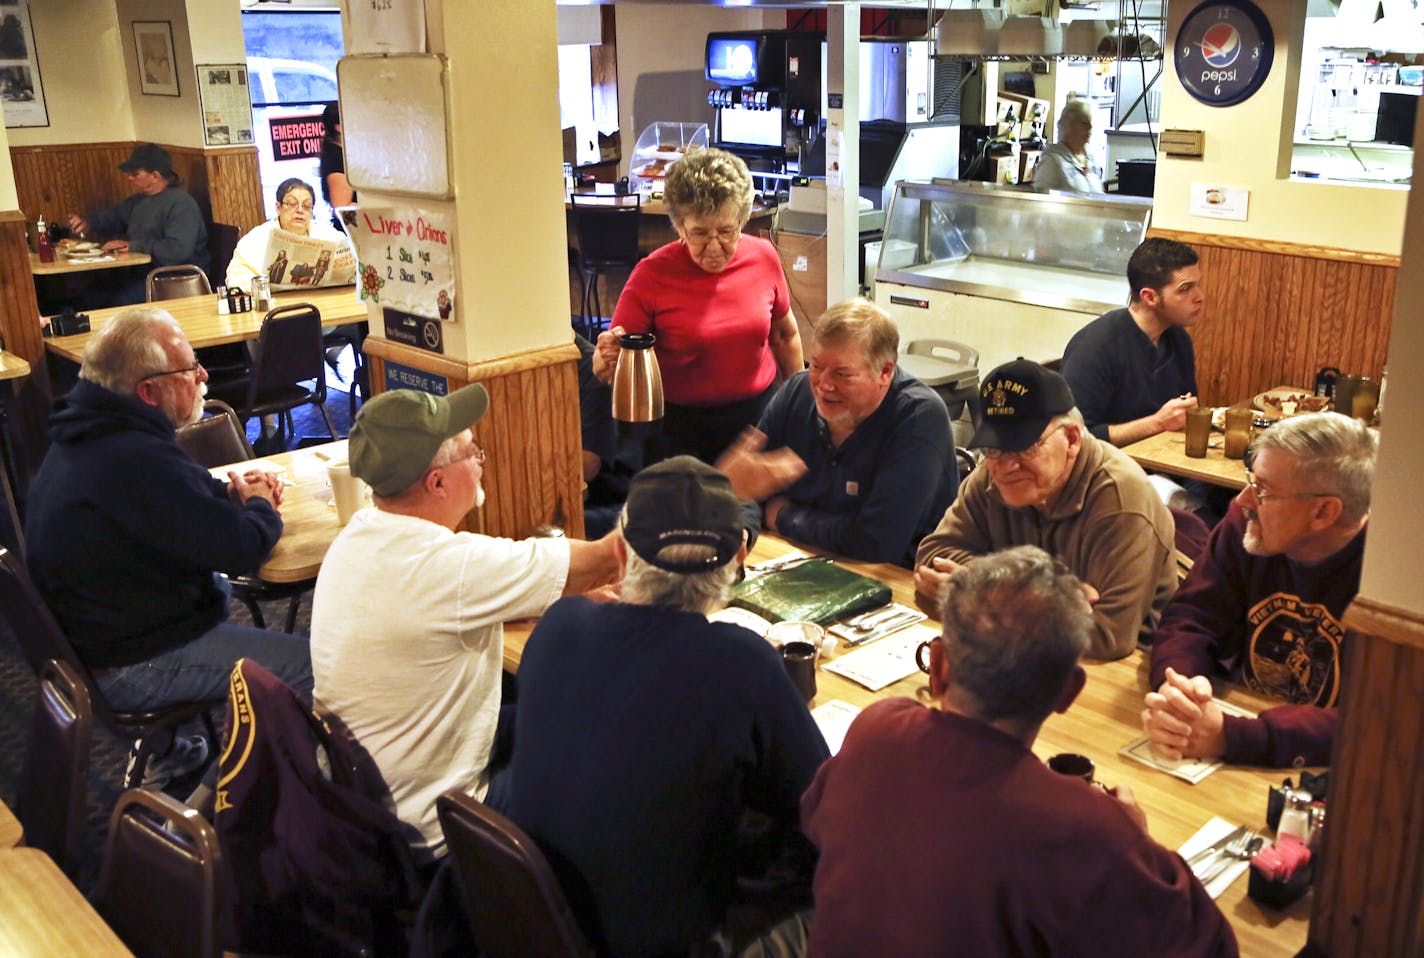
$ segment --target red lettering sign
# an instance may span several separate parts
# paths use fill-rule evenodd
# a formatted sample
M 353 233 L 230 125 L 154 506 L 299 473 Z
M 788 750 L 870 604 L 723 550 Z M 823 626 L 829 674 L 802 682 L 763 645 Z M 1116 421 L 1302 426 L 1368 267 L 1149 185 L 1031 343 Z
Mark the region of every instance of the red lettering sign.
M 320 156 L 324 127 L 321 114 L 270 119 L 270 132 L 274 159 L 278 161 L 315 158 Z

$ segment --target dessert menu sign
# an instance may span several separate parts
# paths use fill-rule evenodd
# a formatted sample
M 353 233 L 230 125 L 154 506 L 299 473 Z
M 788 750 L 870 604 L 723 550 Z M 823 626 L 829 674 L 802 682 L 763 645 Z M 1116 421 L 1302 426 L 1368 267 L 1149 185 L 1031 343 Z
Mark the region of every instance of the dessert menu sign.
M 363 206 L 339 210 L 358 255 L 357 285 L 361 300 L 416 316 L 453 321 L 456 294 L 451 243 L 451 221 L 448 215 L 415 208 Z

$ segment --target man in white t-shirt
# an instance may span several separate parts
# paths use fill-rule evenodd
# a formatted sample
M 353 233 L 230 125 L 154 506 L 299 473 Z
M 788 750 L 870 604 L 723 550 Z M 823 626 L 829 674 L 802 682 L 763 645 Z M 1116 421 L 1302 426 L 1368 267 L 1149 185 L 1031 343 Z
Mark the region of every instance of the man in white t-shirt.
M 485 500 L 481 483 L 485 454 L 470 428 L 485 415 L 490 401 L 484 387 L 474 383 L 443 398 L 410 390 L 391 390 L 366 402 L 352 426 L 349 445 L 350 471 L 372 487 L 376 509 L 359 510 L 336 539 L 324 560 L 313 599 L 311 644 L 316 708 L 339 718 L 374 759 L 391 790 L 398 817 L 420 833 L 411 837 L 418 858 L 443 856 L 445 845 L 434 807 L 437 795 L 455 786 L 482 800 L 488 791 L 491 751 L 500 717 L 503 621 L 538 614 L 561 595 L 583 592 L 616 580 L 619 571 L 611 534 L 595 542 L 555 538 L 518 541 L 456 531 L 465 516 Z

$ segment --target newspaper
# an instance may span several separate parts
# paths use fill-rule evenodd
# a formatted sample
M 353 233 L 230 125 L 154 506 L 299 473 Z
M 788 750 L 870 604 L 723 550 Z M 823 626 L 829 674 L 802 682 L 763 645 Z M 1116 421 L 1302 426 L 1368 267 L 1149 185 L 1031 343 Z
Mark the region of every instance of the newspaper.
M 305 236 L 278 229 L 272 229 L 264 258 L 266 275 L 273 291 L 307 288 L 352 285 L 356 271 L 356 260 L 348 244 Z

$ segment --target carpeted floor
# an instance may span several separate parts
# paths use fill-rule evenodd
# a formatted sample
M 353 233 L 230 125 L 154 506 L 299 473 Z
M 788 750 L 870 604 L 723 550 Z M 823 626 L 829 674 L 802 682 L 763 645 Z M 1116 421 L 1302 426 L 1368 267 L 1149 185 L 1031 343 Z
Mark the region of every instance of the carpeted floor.
M 8 624 L 0 617 L 0 798 L 13 809 L 23 768 L 37 684 L 16 643 Z M 89 895 L 96 885 L 110 813 L 119 794 L 130 743 L 118 740 L 102 728 L 96 728 L 90 760 L 83 858 L 76 880 L 81 890 Z M 337 427 L 338 436 L 346 436 L 350 423 L 348 392 L 351 373 L 351 358 L 349 350 L 342 356 L 337 374 L 328 373 L 328 401 L 325 408 Z M 327 436 L 326 426 L 316 408 L 308 405 L 295 413 L 296 439 Z M 262 605 L 269 626 L 285 621 L 287 600 Z M 310 593 L 302 598 L 295 632 L 304 635 L 310 633 Z M 250 616 L 240 604 L 232 603 L 229 616 L 234 623 L 251 624 Z M 249 438 L 256 440 L 259 426 L 255 419 L 249 426 Z M 0 534 L 9 545 L 7 522 Z

